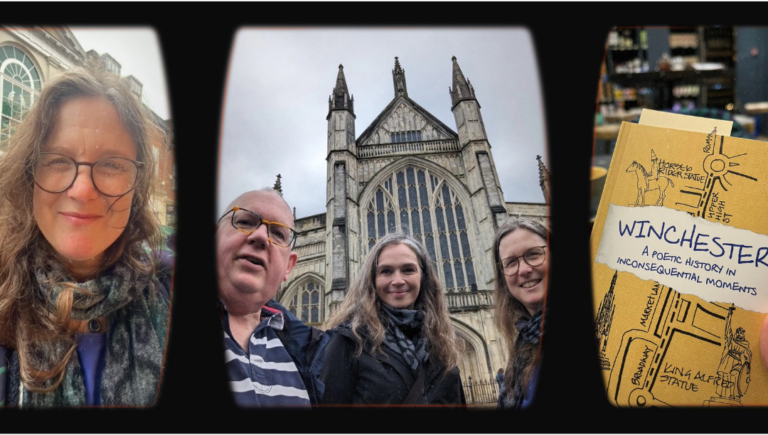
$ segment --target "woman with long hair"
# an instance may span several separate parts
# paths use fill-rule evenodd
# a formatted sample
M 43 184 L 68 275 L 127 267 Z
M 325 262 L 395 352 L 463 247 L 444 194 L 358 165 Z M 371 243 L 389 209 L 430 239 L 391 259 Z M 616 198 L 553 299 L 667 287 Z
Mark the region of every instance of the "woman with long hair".
M 150 207 L 155 167 L 150 136 L 156 132 L 143 107 L 121 78 L 108 72 L 96 63 L 60 74 L 47 83 L 37 100 L 3 146 L 5 153 L 0 159 L 0 405 L 19 407 L 153 405 L 158 392 L 169 321 L 169 294 L 155 278 L 155 257 L 160 239 L 160 227 Z
M 540 358 L 539 343 L 543 328 L 544 304 L 547 286 L 549 231 L 537 221 L 526 219 L 519 219 L 508 223 L 499 228 L 496 234 L 493 250 L 495 269 L 495 281 L 494 292 L 496 321 L 509 350 L 508 361 L 498 403 L 499 408 L 525 408 L 533 399 Z
M 373 246 L 362 267 L 359 275 L 350 288 L 344 301 L 326 325 L 335 332 L 326 349 L 321 380 L 326 385 L 322 404 L 437 404 L 464 405 L 465 401 L 457 367 L 460 345 L 449 318 L 445 297 L 431 262 L 422 243 L 408 235 L 399 233 L 385 235 Z

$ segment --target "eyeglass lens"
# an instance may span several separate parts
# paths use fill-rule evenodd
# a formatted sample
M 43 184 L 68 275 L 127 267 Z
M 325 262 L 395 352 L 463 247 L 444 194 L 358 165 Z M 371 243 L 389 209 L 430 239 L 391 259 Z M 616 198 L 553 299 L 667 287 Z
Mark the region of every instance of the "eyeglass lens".
M 526 251 L 524 255 L 516 258 L 511 258 L 507 259 L 504 265 L 504 273 L 508 275 L 514 275 L 519 270 L 519 258 L 522 258 L 528 265 L 533 267 L 541 265 L 545 258 L 545 253 L 543 248 L 539 247 L 535 247 Z
M 78 175 L 78 166 L 83 165 L 91 166 L 91 178 L 97 190 L 107 196 L 119 196 L 128 192 L 133 188 L 137 177 L 138 169 L 136 163 L 126 158 L 112 157 L 101 159 L 92 164 L 79 163 L 66 156 L 55 154 L 41 154 L 35 166 L 34 177 L 38 185 L 44 190 L 54 193 L 63 192 L 73 185 Z
M 257 229 L 263 223 L 263 219 L 259 216 L 251 212 L 240 209 L 234 210 L 232 221 L 235 228 L 248 233 L 251 233 Z M 289 228 L 274 224 L 265 224 L 267 227 L 268 234 L 274 243 L 284 246 L 288 246 L 291 241 L 291 231 Z

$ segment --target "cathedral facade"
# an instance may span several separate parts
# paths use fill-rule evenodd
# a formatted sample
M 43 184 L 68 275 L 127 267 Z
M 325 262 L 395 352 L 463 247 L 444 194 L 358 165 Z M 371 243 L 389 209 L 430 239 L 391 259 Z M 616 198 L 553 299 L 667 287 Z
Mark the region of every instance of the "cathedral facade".
M 452 85 L 449 90 L 456 132 L 408 96 L 405 72 L 396 57 L 393 71 L 394 98 L 361 134 L 356 134 L 354 100 L 347 86 L 343 66 L 339 66 L 336 83 L 328 102 L 326 213 L 296 219 L 298 262 L 276 298 L 309 324 L 320 326 L 345 298 L 347 288 L 356 277 L 370 249 L 381 236 L 393 231 L 406 231 L 423 242 L 443 284 L 453 326 L 465 343 L 465 352 L 460 364 L 462 379 L 487 380 L 506 364 L 507 349 L 495 325 L 492 311 L 494 275 L 492 255 L 493 238 L 497 228 L 511 217 L 528 217 L 547 224 L 549 175 L 539 159 L 540 183 L 544 197 L 543 203 L 519 203 L 505 202 L 474 88 L 464 76 L 455 56 L 452 60 Z

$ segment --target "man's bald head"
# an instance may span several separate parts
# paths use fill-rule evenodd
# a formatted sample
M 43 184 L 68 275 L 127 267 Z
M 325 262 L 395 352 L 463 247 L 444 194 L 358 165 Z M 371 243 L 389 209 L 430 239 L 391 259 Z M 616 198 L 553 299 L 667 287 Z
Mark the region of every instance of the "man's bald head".
M 279 193 L 273 189 L 263 189 L 243 193 L 230 204 L 228 213 L 232 213 L 231 217 L 226 215 L 218 224 L 216 232 L 219 283 L 219 296 L 226 306 L 231 315 L 257 314 L 268 300 L 274 298 L 282 283 L 287 279 L 297 260 L 297 254 L 289 247 L 276 245 L 270 237 L 270 233 L 274 224 L 282 224 L 292 227 L 294 222 L 291 209 Z M 232 210 L 234 206 L 257 215 L 270 225 L 260 225 L 251 232 L 239 231 L 231 223 L 236 215 Z M 243 217 L 249 214 L 242 212 Z
M 270 188 L 265 188 L 246 192 L 236 198 L 227 206 L 227 210 L 231 210 L 235 205 L 241 205 L 249 200 L 261 202 L 266 198 L 279 198 L 281 204 L 284 205 L 284 209 L 287 211 L 287 215 L 290 216 L 290 221 L 282 222 L 293 228 L 294 222 L 292 209 L 282 196 L 277 190 Z

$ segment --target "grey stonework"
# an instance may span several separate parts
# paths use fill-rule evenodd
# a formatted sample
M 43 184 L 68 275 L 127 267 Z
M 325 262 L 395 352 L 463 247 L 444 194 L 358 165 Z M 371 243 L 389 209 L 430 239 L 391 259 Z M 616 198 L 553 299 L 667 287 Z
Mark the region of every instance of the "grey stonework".
M 498 368 L 506 366 L 504 344 L 493 322 L 492 306 L 493 268 L 491 252 L 495 230 L 509 218 L 526 216 L 548 224 L 546 199 L 541 203 L 517 203 L 505 202 L 474 89 L 453 57 L 453 80 L 448 92 L 458 134 L 408 97 L 404 69 L 397 58 L 393 71 L 394 98 L 359 136 L 355 139 L 354 99 L 349 91 L 343 68 L 340 64 L 333 93 L 329 98 L 327 150 L 327 213 L 296 219 L 298 263 L 278 294 L 279 301 L 287 306 L 294 300 L 300 301 L 309 281 L 315 281 L 323 290 L 319 327 L 343 300 L 350 282 L 355 279 L 372 243 L 379 237 L 379 228 L 417 230 L 424 243 L 431 236 L 437 269 L 445 287 L 452 321 L 468 348 L 460 365 L 464 381 L 469 374 L 475 379 L 492 377 Z M 542 175 L 542 192 L 548 193 L 549 175 Z M 415 178 L 411 184 L 407 179 L 409 173 Z M 456 229 L 444 228 L 452 223 Z

